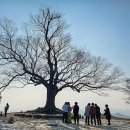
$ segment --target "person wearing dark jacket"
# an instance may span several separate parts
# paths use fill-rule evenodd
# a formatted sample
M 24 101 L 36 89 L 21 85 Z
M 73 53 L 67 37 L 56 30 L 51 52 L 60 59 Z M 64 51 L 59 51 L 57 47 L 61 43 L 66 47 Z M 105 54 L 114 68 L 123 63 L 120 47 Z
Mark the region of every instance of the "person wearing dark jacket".
M 7 103 L 5 107 L 5 111 L 4 109 L 5 113 L 5 118 L 7 116 L 7 112 L 9 108 L 9 104 Z
M 101 120 L 101 115 L 100 108 L 96 103 L 95 105 L 96 111 L 96 115 L 97 123 L 98 125 L 102 125 Z
M 111 120 L 111 116 L 110 111 L 107 104 L 105 105 L 106 109 L 103 111 L 105 111 L 104 116 L 105 114 L 107 121 L 108 119 L 108 125 L 111 125 L 110 120 Z
M 79 123 L 79 107 L 77 102 L 75 102 L 75 104 L 73 108 L 74 118 L 74 122 L 76 125 L 76 121 L 78 125 Z

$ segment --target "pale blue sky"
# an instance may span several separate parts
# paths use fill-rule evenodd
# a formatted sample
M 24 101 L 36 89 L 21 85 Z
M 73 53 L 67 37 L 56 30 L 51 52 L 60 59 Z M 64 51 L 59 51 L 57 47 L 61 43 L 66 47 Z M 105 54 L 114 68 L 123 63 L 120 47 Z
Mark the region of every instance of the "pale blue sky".
M 64 13 L 64 18 L 69 25 L 70 23 L 70 28 L 69 30 L 72 37 L 72 42 L 73 44 L 81 47 L 84 48 L 92 53 L 93 55 L 100 56 L 107 59 L 107 60 L 111 62 L 115 65 L 119 66 L 124 70 L 129 77 L 130 75 L 130 65 L 129 67 L 130 61 L 130 57 L 129 53 L 130 47 L 130 14 L 129 16 L 130 8 L 130 1 L 128 0 L 72 0 L 0 0 L 0 15 L 1 17 L 5 16 L 5 17 L 9 18 L 15 22 L 17 26 L 20 26 L 29 19 L 29 15 L 31 14 L 35 14 L 41 6 L 48 6 L 60 11 Z
M 0 0 L 0 17 L 6 17 L 14 21 L 18 27 L 19 27 L 25 22 L 29 19 L 29 15 L 38 12 L 38 9 L 43 6 L 48 6 L 59 11 L 63 12 L 64 16 L 64 18 L 69 25 L 70 23 L 70 26 L 69 31 L 72 37 L 72 44 L 79 47 L 83 48 L 85 50 L 89 51 L 93 55 L 100 56 L 107 59 L 110 62 L 117 66 L 120 66 L 127 76 L 130 76 L 130 56 L 129 52 L 130 48 L 130 0 Z M 122 104 L 118 103 L 117 107 L 118 106 L 122 105 L 121 106 L 125 105 L 127 109 L 128 107 L 124 102 L 124 105 L 122 100 Z M 117 109 L 116 108 L 116 104 L 114 107 L 114 102 L 113 103 L 113 108 Z M 109 99 L 105 99 L 108 100 L 109 103 Z M 5 103 L 3 100 L 3 104 Z

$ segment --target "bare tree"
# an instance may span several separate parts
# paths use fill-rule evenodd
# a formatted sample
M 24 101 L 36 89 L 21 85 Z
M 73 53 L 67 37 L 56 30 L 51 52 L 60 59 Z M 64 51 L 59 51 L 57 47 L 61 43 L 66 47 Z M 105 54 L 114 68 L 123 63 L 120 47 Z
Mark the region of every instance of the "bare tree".
M 1 64 L 0 73 L 1 73 L 0 77 L 1 91 L 8 87 L 14 86 L 14 84 L 23 85 L 23 87 L 29 84 L 34 84 L 35 86 L 39 85 L 43 85 L 47 90 L 47 99 L 46 104 L 42 112 L 51 113 L 55 113 L 56 109 L 55 104 L 55 97 L 62 89 L 66 88 L 70 88 L 73 90 L 78 92 L 83 91 L 91 91 L 101 93 L 101 89 L 108 88 L 119 89 L 113 85 L 117 85 L 121 80 L 120 78 L 122 74 L 117 67 L 114 67 L 109 63 L 105 60 L 99 57 L 92 56 L 86 52 L 71 46 L 70 44 L 71 40 L 70 36 L 67 32 L 68 26 L 63 19 L 62 20 L 63 15 L 48 8 L 44 8 L 46 9 L 41 9 L 37 15 L 31 16 L 30 22 L 24 26 L 24 32 L 20 36 L 15 32 L 17 32 L 12 22 L 8 20 L 1 20 L 0 25 L 0 66 Z
M 127 98 L 125 98 L 126 102 L 126 103 L 130 104 L 130 78 L 128 78 L 125 80 L 126 82 L 125 81 L 126 85 L 125 83 L 126 88 L 125 86 L 124 91 L 127 96 Z

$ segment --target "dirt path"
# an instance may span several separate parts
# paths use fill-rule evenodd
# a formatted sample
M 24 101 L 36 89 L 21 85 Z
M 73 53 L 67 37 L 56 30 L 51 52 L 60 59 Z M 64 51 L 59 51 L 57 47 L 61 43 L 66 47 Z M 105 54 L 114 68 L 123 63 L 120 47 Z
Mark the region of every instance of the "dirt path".
M 61 120 L 51 119 L 53 120 L 38 119 L 28 118 L 16 117 L 16 116 L 14 117 L 15 121 L 13 124 L 8 123 L 9 118 L 14 115 L 8 115 L 8 117 L 7 118 L 3 117 L 0 117 L 0 130 L 130 130 L 130 120 L 124 120 L 112 119 L 111 121 L 112 125 L 110 126 L 108 126 L 106 120 L 104 119 L 102 119 L 102 126 L 86 126 L 83 119 L 81 119 L 79 125 L 77 125 L 73 124 L 73 122 L 69 124 L 63 124 Z

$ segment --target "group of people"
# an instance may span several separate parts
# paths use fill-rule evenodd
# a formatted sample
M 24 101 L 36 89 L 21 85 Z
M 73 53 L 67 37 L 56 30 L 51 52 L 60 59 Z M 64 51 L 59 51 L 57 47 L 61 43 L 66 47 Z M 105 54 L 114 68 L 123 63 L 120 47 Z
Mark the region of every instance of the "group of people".
M 85 114 L 84 112 L 85 118 L 85 123 L 88 125 L 90 125 L 90 123 L 89 119 L 91 118 L 91 124 L 92 126 L 94 121 L 95 126 L 97 124 L 98 125 L 102 125 L 101 119 L 101 115 L 100 108 L 98 105 L 93 103 L 92 102 L 91 106 L 89 102 L 88 104 L 85 108 Z M 110 111 L 107 104 L 105 105 L 104 116 L 105 114 L 107 121 L 108 119 L 108 125 L 111 125 L 110 120 L 111 120 L 111 116 Z
M 101 115 L 100 108 L 97 104 L 92 103 L 90 104 L 89 102 L 85 108 L 84 117 L 85 115 L 85 123 L 86 125 L 90 125 L 90 118 L 91 120 L 91 124 L 92 126 L 94 122 L 95 125 L 102 125 L 101 119 Z M 71 107 L 70 102 L 65 102 L 62 108 L 63 114 L 63 123 L 71 123 L 72 115 L 72 111 L 73 113 L 74 123 L 77 124 L 79 124 L 79 107 L 77 102 L 76 101 L 73 107 Z M 111 125 L 110 120 L 111 120 L 111 116 L 109 108 L 107 104 L 105 105 L 104 116 L 105 114 L 107 121 L 108 119 L 108 125 Z M 9 108 L 9 104 L 7 103 L 5 107 L 5 117 L 7 116 L 7 112 Z
M 85 124 L 90 125 L 89 120 L 90 116 L 91 118 L 91 125 L 93 125 L 93 120 L 94 122 L 95 126 L 96 124 L 96 120 L 97 118 L 97 123 L 98 125 L 102 125 L 101 120 L 101 116 L 100 107 L 96 104 L 92 103 L 90 107 L 90 103 L 88 103 L 88 104 L 85 108 L 85 114 L 84 112 L 85 118 Z
M 84 117 L 85 115 L 85 123 L 86 125 L 90 125 L 90 122 L 92 126 L 94 122 L 95 125 L 102 125 L 101 119 L 101 115 L 100 108 L 97 104 L 92 103 L 90 104 L 89 102 L 85 108 Z M 76 124 L 79 124 L 79 107 L 77 102 L 74 103 L 76 104 L 72 107 L 71 107 L 69 102 L 65 102 L 62 108 L 63 114 L 63 123 L 71 123 L 72 113 L 73 110 L 74 123 Z M 108 119 L 108 125 L 111 125 L 110 120 L 111 120 L 111 116 L 109 108 L 107 104 L 105 105 L 104 116 L 105 114 L 107 121 Z M 91 119 L 91 123 L 90 121 Z
M 63 114 L 63 120 L 62 118 L 64 124 L 65 123 L 71 123 L 71 120 L 72 116 L 71 111 L 73 111 L 74 118 L 74 122 L 75 124 L 79 124 L 79 107 L 77 102 L 76 101 L 73 107 L 71 107 L 69 102 L 65 102 L 62 108 Z

